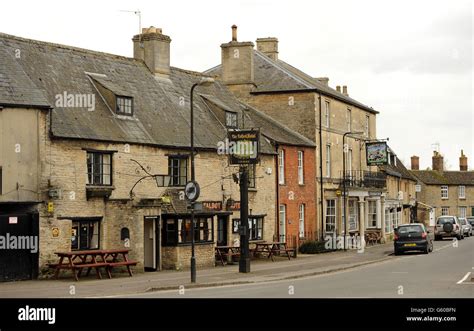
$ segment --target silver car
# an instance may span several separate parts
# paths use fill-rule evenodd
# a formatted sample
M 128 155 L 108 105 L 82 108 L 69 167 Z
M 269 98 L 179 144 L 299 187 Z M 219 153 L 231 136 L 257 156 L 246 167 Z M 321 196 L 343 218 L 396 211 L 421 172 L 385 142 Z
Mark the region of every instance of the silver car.
M 463 234 L 464 236 L 468 237 L 472 236 L 472 227 L 470 223 L 465 219 L 467 218 L 459 218 L 460 223 L 462 228 Z
M 438 217 L 435 228 L 435 240 L 441 240 L 445 237 L 455 237 L 459 240 L 464 239 L 464 234 L 462 230 L 461 224 L 456 216 L 451 216 L 446 215 Z

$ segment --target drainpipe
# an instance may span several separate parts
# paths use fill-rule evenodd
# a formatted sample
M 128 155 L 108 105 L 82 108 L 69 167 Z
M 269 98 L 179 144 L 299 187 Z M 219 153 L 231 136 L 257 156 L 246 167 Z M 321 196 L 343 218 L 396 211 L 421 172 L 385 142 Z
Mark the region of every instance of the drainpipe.
M 277 235 L 278 240 L 276 241 L 279 241 L 279 234 L 280 236 L 279 229 L 279 201 L 280 203 L 279 196 L 280 198 L 279 191 L 279 168 L 278 164 L 279 150 L 278 151 L 279 146 L 276 142 L 275 147 L 277 154 L 275 157 L 275 166 L 276 172 L 275 170 L 276 180 L 275 179 L 276 187 L 276 198 L 275 219 L 275 228 Z
M 321 227 L 321 231 L 320 235 L 321 237 L 321 241 L 324 241 L 324 212 L 323 208 L 324 204 L 323 203 L 324 199 L 323 178 L 323 171 L 322 167 L 323 163 L 322 159 L 323 153 L 322 148 L 323 150 L 322 135 L 322 97 L 320 92 L 319 94 L 319 139 L 320 143 L 319 154 L 320 162 L 319 166 L 320 174 L 320 207 Z

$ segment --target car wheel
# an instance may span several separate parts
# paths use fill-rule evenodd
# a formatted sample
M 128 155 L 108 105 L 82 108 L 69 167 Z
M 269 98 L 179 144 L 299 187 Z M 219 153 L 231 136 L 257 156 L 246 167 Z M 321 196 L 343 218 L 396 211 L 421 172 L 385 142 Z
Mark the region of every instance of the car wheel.
M 397 256 L 401 255 L 401 252 L 399 250 L 395 250 L 394 253 L 395 256 Z
M 457 235 L 456 237 L 459 241 L 460 239 L 461 241 L 462 237 L 461 235 Z
M 441 239 L 441 237 L 439 236 L 435 236 L 434 240 L 436 241 L 440 241 Z

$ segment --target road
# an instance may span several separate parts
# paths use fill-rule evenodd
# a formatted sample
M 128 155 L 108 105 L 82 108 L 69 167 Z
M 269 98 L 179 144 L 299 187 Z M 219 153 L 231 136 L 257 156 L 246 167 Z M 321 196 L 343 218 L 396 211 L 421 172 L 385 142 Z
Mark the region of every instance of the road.
M 408 253 L 383 262 L 339 272 L 290 280 L 268 282 L 251 284 L 189 289 L 180 292 L 177 290 L 152 292 L 130 295 L 123 297 L 150 298 L 474 298 L 474 282 L 469 281 L 474 274 L 474 236 L 458 242 L 457 248 L 448 238 L 443 241 L 434 242 L 434 251 L 428 255 L 420 253 Z

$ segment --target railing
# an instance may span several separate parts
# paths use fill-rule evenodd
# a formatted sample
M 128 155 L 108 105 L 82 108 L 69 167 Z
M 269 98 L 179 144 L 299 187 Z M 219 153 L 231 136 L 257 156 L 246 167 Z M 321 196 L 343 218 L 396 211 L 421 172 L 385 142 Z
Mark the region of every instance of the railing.
M 371 171 L 357 170 L 353 170 L 351 171 L 346 171 L 344 177 L 342 170 L 340 173 L 340 185 L 342 188 L 345 180 L 346 187 L 354 187 L 377 188 L 386 188 L 386 174 L 382 172 Z

